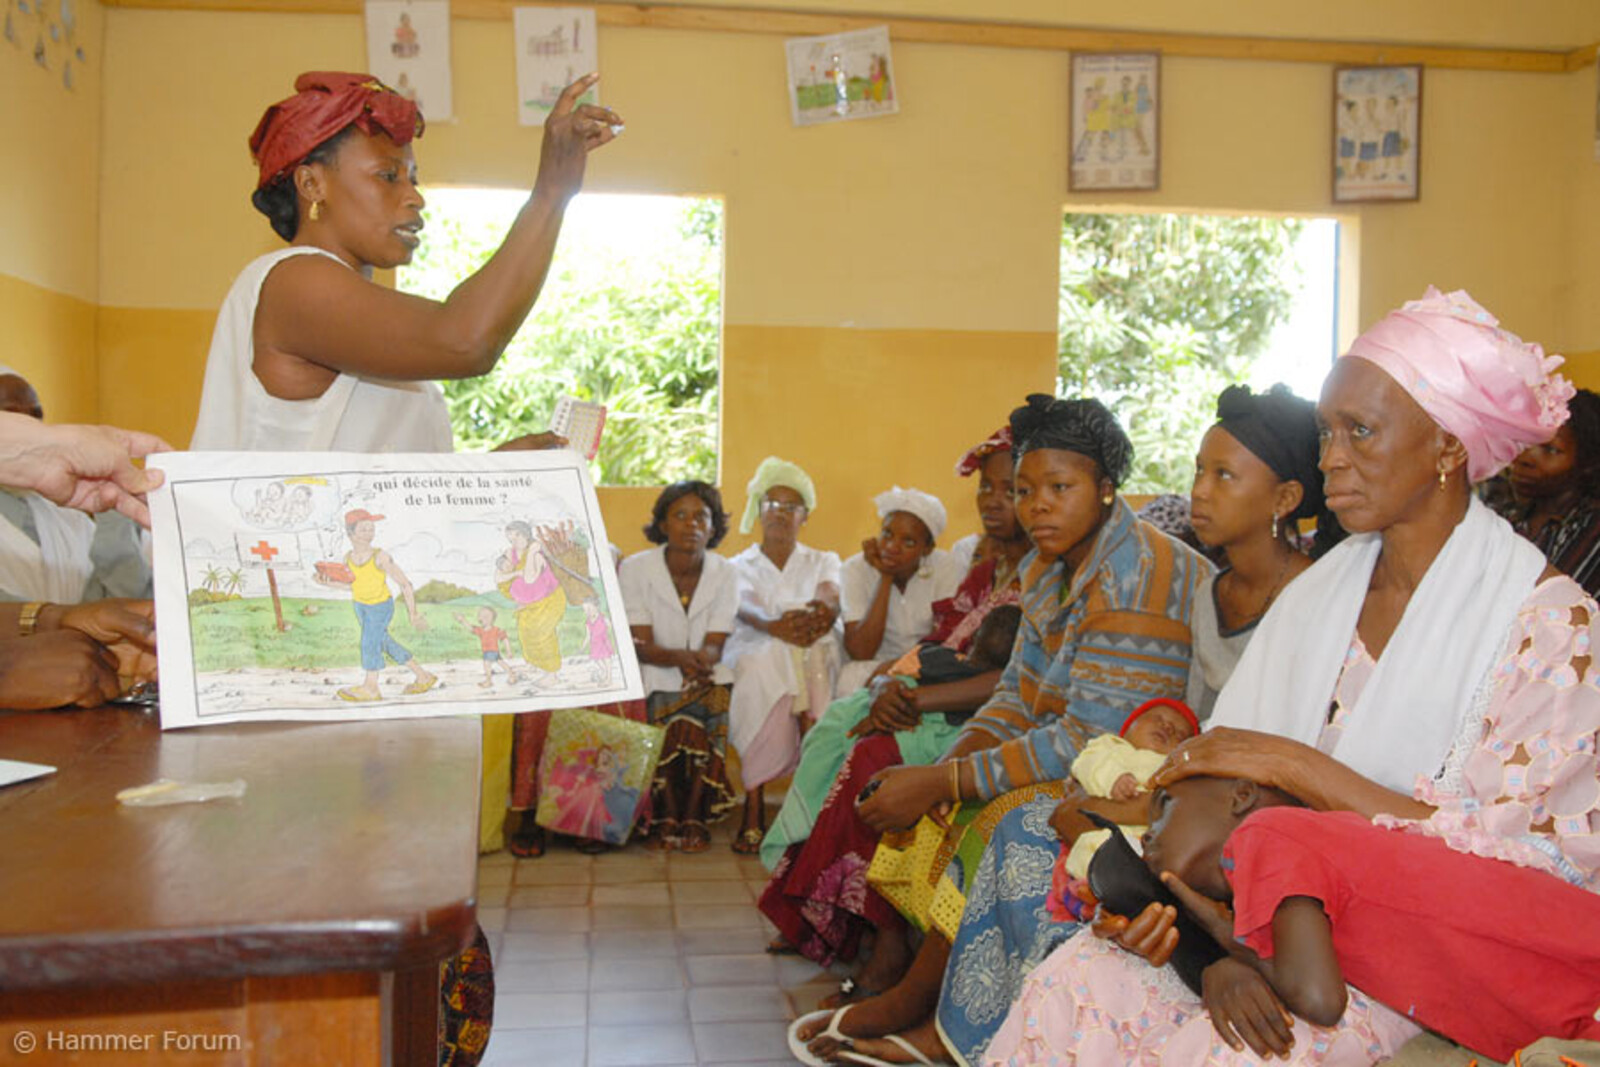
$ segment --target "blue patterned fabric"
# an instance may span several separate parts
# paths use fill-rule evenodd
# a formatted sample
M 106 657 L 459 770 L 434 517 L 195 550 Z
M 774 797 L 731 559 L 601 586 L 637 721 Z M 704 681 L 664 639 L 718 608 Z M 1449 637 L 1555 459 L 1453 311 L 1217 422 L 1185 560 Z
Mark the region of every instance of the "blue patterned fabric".
M 937 1016 L 940 1036 L 961 1065 L 976 1065 L 1016 999 L 1027 974 L 1080 928 L 1078 924 L 1052 921 L 1046 906 L 1054 862 L 1059 852 L 1059 842 L 1048 821 L 1060 799 L 1045 796 L 1016 808 L 997 824 L 966 894 L 966 906 L 945 972 Z

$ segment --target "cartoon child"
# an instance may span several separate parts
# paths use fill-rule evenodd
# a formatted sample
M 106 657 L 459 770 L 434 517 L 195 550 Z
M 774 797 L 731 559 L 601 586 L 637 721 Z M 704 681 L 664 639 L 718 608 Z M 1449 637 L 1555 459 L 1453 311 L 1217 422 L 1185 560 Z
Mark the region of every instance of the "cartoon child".
M 509 665 L 510 651 L 506 632 L 495 625 L 496 611 L 487 605 L 480 607 L 477 614 L 478 625 L 470 625 L 463 614 L 457 612 L 453 616 L 457 623 L 469 629 L 480 641 L 484 670 L 484 680 L 478 684 L 480 688 L 493 688 L 492 676 L 495 665 L 505 660 L 504 670 L 509 683 L 516 684 L 520 679 L 516 670 Z
M 295 527 L 307 522 L 311 517 L 313 509 L 312 492 L 309 485 L 298 484 L 291 492 L 284 511 L 283 524 L 287 527 Z
M 604 684 L 609 683 L 611 670 L 610 663 L 615 653 L 606 619 L 600 611 L 597 600 L 592 599 L 584 602 L 585 624 L 587 628 L 591 675 L 595 681 Z
M 374 547 L 375 523 L 385 518 L 362 509 L 354 509 L 345 514 L 345 527 L 352 549 L 343 559 L 351 574 L 350 589 L 354 608 L 360 627 L 360 649 L 365 678 L 360 686 L 339 689 L 338 699 L 354 702 L 367 702 L 382 699 L 377 679 L 386 655 L 396 664 L 408 666 L 415 678 L 403 691 L 407 696 L 425 693 L 437 684 L 438 678 L 416 663 L 411 653 L 390 635 L 389 626 L 394 614 L 394 601 L 388 588 L 391 579 L 398 585 L 405 602 L 413 629 L 421 632 L 427 629 L 426 619 L 418 612 L 413 585 L 388 553 Z M 332 584 L 334 580 L 319 572 L 315 580 L 322 584 Z

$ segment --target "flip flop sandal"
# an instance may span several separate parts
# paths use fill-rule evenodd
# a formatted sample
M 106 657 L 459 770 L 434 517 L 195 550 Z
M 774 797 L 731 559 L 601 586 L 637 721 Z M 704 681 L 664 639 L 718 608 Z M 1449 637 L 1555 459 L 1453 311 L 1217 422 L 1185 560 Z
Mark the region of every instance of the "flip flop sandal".
M 777 956 L 786 956 L 799 955 L 799 949 L 791 944 L 780 935 L 769 941 L 764 950 L 767 954 Z
M 600 840 L 588 838 L 579 838 L 574 841 L 574 849 L 580 853 L 587 855 L 598 855 L 612 850 L 613 846 L 606 842 Z
M 545 853 L 546 846 L 544 839 L 541 835 L 539 838 L 523 841 L 515 837 L 511 838 L 507 844 L 508 851 L 515 857 L 525 859 L 541 858 Z
M 418 695 L 427 692 L 436 686 L 440 680 L 435 676 L 426 681 L 416 681 L 405 687 L 403 691 L 403 695 Z
M 688 854 L 704 853 L 711 848 L 711 837 L 709 828 L 705 822 L 697 820 L 683 820 L 682 826 L 694 828 L 697 832 L 693 834 L 685 833 L 680 836 L 678 847 L 679 851 Z
M 861 1064 L 865 1067 L 908 1067 L 908 1065 L 882 1059 L 863 1052 L 852 1050 L 841 1051 L 838 1055 L 839 1059 L 852 1063 Z M 895 1034 L 885 1035 L 884 1039 L 898 1046 L 913 1058 L 913 1062 L 924 1067 L 939 1067 L 936 1063 L 928 1058 L 907 1040 Z
M 829 1067 L 829 1062 L 822 1059 L 810 1051 L 807 1042 L 800 1039 L 799 1032 L 802 1026 L 825 1017 L 831 1017 L 829 1024 L 820 1034 L 813 1036 L 812 1041 L 817 1036 L 831 1036 L 845 1046 L 854 1040 L 838 1031 L 839 1020 L 846 1012 L 847 1008 L 814 1011 L 799 1017 L 790 1026 L 787 1032 L 789 1050 L 796 1060 L 808 1067 Z
M 336 696 L 341 700 L 349 702 L 375 702 L 381 700 L 381 696 L 370 695 L 361 693 L 349 688 L 338 689 Z
M 764 831 L 754 828 L 748 828 L 741 831 L 732 842 L 731 849 L 735 854 L 744 855 L 755 855 L 759 854 L 761 843 L 765 835 Z

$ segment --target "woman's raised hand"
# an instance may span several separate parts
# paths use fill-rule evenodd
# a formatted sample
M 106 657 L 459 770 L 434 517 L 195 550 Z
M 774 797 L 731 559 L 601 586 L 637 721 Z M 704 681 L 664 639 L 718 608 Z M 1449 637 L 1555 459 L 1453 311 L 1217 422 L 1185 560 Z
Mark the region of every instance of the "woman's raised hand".
M 581 190 L 588 153 L 614 139 L 623 127 L 623 119 L 609 108 L 578 103 L 579 98 L 599 81 L 599 73 L 589 73 L 564 89 L 545 121 L 535 194 L 543 194 L 565 202 Z

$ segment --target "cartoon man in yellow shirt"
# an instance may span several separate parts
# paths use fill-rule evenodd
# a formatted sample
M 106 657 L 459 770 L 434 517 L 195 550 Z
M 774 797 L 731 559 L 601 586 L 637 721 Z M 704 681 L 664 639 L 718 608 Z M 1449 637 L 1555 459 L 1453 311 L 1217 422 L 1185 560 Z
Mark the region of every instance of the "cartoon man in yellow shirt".
M 350 575 L 349 581 L 355 612 L 360 625 L 361 662 L 366 673 L 363 685 L 340 689 L 337 694 L 340 700 L 356 702 L 376 701 L 382 698 L 377 679 L 386 655 L 397 664 L 409 667 L 416 679 L 402 690 L 407 696 L 426 692 L 437 684 L 438 678 L 420 666 L 409 651 L 398 643 L 388 632 L 394 613 L 394 600 L 389 591 L 389 580 L 393 578 L 405 601 L 412 627 L 419 632 L 427 629 L 426 619 L 418 612 L 413 585 L 388 553 L 374 547 L 375 523 L 385 517 L 355 508 L 345 514 L 345 526 L 352 548 L 343 558 Z M 336 580 L 319 572 L 315 579 L 327 585 Z

